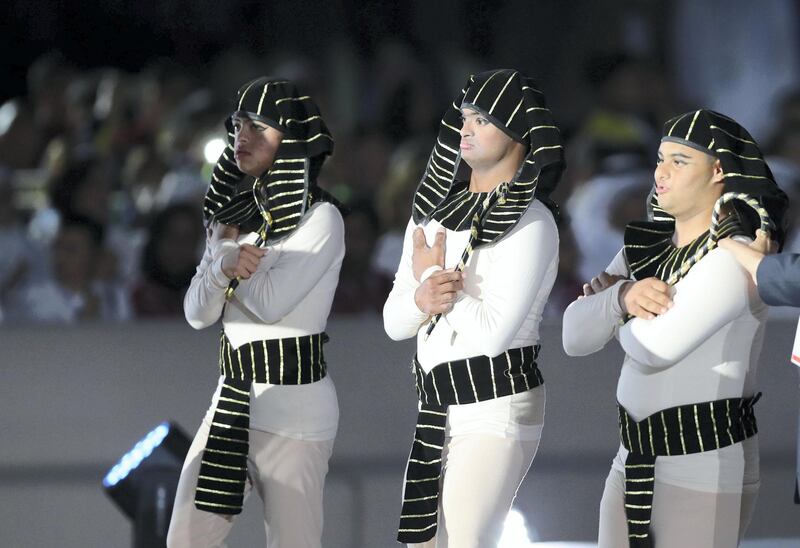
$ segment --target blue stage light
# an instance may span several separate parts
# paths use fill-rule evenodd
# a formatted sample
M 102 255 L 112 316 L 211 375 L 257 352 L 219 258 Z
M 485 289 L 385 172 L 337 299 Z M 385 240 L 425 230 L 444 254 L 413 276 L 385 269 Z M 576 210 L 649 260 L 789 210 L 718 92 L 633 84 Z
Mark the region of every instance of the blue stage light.
M 164 422 L 151 431 L 128 452 L 120 460 L 108 473 L 103 480 L 104 487 L 112 487 L 128 476 L 130 472 L 138 467 L 153 451 L 157 447 L 163 442 L 169 432 L 170 427 L 169 423 Z
M 148 433 L 129 450 L 109 471 L 102 480 L 104 490 L 117 505 L 133 522 L 133 548 L 157 548 L 166 546 L 166 538 L 175 494 L 182 466 L 191 443 L 188 437 L 173 423 L 165 422 L 160 424 Z

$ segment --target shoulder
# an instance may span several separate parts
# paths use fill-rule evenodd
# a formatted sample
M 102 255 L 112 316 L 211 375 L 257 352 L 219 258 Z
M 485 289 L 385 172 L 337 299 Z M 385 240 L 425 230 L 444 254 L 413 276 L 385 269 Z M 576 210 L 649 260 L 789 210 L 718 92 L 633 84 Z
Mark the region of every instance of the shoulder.
M 339 210 L 332 204 L 325 202 L 318 202 L 313 205 L 305 214 L 297 229 L 290 237 L 290 239 L 304 240 L 309 239 L 316 240 L 320 239 L 343 238 L 344 232 L 344 223 L 343 218 Z
M 558 253 L 558 230 L 552 214 L 548 208 L 538 200 L 534 200 L 523 214 L 515 226 L 502 238 L 489 248 L 504 252 L 518 249 L 521 254 L 530 255 L 530 250 L 534 248 L 538 251 L 537 255 L 542 253 L 546 255 Z
M 696 270 L 698 275 L 702 274 L 702 278 L 709 282 L 717 284 L 738 283 L 747 283 L 749 276 L 745 270 L 736 259 L 732 253 L 725 249 L 718 247 L 712 250 L 695 265 L 692 270 Z
M 336 227 L 341 227 L 343 231 L 344 222 L 342 214 L 336 206 L 328 202 L 317 202 L 308 211 L 305 216 L 303 223 L 319 226 Z
M 558 230 L 552 212 L 541 202 L 534 199 L 519 220 L 517 224 L 511 232 L 539 232 L 557 238 Z

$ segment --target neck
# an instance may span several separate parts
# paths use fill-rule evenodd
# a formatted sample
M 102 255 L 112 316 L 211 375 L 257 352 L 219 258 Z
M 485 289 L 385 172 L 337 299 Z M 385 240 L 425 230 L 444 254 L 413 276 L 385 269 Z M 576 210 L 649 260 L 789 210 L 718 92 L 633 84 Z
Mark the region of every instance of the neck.
M 469 192 L 489 192 L 493 190 L 502 182 L 507 182 L 511 181 L 518 171 L 521 161 L 517 161 L 517 158 L 507 158 L 489 167 L 473 167 L 471 173 L 469 187 Z
M 709 229 L 710 225 L 713 208 L 698 211 L 684 217 L 676 218 L 675 223 L 675 231 L 673 237 L 673 242 L 676 246 L 681 247 L 690 243 Z

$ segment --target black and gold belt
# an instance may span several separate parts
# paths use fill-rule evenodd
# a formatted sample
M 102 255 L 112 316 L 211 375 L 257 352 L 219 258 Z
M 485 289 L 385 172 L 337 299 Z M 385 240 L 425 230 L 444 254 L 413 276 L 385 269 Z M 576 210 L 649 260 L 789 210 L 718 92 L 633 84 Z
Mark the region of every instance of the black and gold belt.
M 544 383 L 536 362 L 541 347 L 537 345 L 509 350 L 495 357 L 480 356 L 439 364 L 426 374 L 415 357 L 413 364 L 416 381 L 416 387 L 421 404 L 412 448 L 407 465 L 402 509 L 397 540 L 403 543 L 421 543 L 434 538 L 437 526 L 439 499 L 439 485 L 442 468 L 442 452 L 445 441 L 445 431 L 448 406 L 479 402 L 524 392 Z
M 625 462 L 625 491 L 624 500 L 630 548 L 651 548 L 653 544 L 650 528 L 655 477 L 656 457 L 694 454 L 723 448 L 740 442 L 756 434 L 757 428 L 753 407 L 760 397 L 759 393 L 749 398 L 733 398 L 673 407 L 651 415 L 640 421 L 635 421 L 623 407 L 619 405 L 619 426 L 621 443 L 629 452 Z
M 233 348 L 223 331 L 221 335 L 219 363 L 220 371 L 224 379 L 212 421 L 207 443 L 203 453 L 195 496 L 195 506 L 201 510 L 223 514 L 238 514 L 242 510 L 244 490 L 247 474 L 247 459 L 249 448 L 250 389 L 253 382 L 281 385 L 301 385 L 319 381 L 327 374 L 322 346 L 329 339 L 325 333 L 289 338 L 255 341 Z

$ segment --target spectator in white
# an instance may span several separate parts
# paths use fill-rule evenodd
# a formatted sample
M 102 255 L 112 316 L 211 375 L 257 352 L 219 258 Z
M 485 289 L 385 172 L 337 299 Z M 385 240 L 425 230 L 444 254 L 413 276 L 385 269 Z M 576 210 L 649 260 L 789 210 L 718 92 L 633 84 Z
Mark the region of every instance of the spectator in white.
M 51 276 L 43 280 L 30 283 L 11 296 L 8 317 L 25 321 L 47 323 L 73 323 L 89 320 L 125 320 L 130 318 L 130 309 L 126 294 L 121 286 L 101 279 L 97 275 L 103 248 L 103 232 L 101 226 L 89 219 L 73 216 L 62 219 L 57 235 L 51 246 Z
M 40 279 L 44 274 L 44 268 L 46 262 L 40 249 L 27 237 L 25 227 L 15 206 L 15 200 L 12 182 L 12 172 L 5 169 L 0 168 L 0 250 L 2 250 L 2 260 L 0 260 L 0 321 L 2 321 L 2 310 L 8 306 L 7 299 L 31 280 L 38 272 Z
M 583 280 L 588 280 L 604 269 L 608 259 L 622 247 L 626 220 L 643 217 L 645 202 L 640 198 L 650 190 L 652 174 L 645 167 L 646 160 L 643 153 L 635 150 L 625 152 L 609 153 L 598 161 L 598 172 L 587 181 L 575 189 L 567 202 L 566 206 L 579 254 L 579 264 L 578 273 Z

